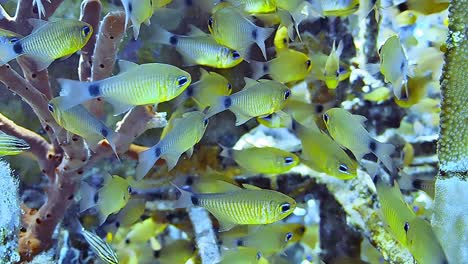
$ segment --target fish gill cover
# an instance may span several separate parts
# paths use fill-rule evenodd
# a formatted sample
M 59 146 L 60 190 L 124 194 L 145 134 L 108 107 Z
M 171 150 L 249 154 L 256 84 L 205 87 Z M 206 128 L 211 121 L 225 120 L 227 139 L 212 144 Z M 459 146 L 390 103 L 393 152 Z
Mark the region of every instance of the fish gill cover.
M 266 263 L 463 263 L 466 259 L 466 208 L 454 202 L 468 200 L 459 187 L 466 185 L 466 86 L 464 81 L 466 56 L 466 24 L 462 20 L 466 0 L 449 6 L 449 1 L 419 0 L 393 1 L 387 0 L 313 1 L 293 0 L 123 0 L 119 1 L 91 0 L 9 0 L 0 5 L 0 81 L 5 85 L 0 91 L 0 161 L 1 188 L 0 263 Z

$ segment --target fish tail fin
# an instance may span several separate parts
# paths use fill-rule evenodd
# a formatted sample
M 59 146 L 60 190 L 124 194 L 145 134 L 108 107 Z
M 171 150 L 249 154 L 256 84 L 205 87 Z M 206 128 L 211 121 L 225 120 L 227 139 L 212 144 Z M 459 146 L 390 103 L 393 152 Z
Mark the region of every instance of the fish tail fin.
M 119 134 L 112 130 L 113 129 L 108 129 L 109 133 L 105 138 L 107 139 L 109 145 L 112 149 L 117 159 L 120 161 L 120 159 L 118 155 L 116 147 L 116 143 L 119 137 Z
M 252 34 L 254 37 L 255 35 L 254 40 L 262 52 L 263 55 L 266 60 L 267 58 L 265 43 L 266 39 L 273 33 L 274 29 L 272 28 L 268 28 L 256 27 L 254 32 Z
M 194 204 L 194 199 L 195 201 L 197 200 L 196 195 L 189 191 L 184 190 L 172 182 L 170 182 L 171 184 L 172 185 L 181 193 L 174 205 L 174 208 L 185 208 L 192 207 Z
M 371 146 L 371 150 L 385 166 L 388 169 L 393 173 L 394 171 L 394 166 L 391 158 L 391 154 L 395 151 L 395 147 L 391 144 L 387 143 L 382 143 L 375 140 L 374 140 L 370 143 L 375 145 L 375 149 L 374 151 Z
M 206 118 L 209 118 L 227 109 L 231 106 L 232 102 L 232 100 L 230 96 L 219 96 L 217 100 L 213 105 L 209 107 L 206 113 Z
M 221 149 L 220 156 L 223 157 L 228 158 L 232 158 L 233 156 L 233 152 L 232 148 L 227 147 L 220 144 L 218 144 Z
M 141 25 L 142 24 L 136 23 L 133 21 L 132 22 L 133 34 L 135 40 L 137 40 L 138 39 Z
M 343 42 L 344 41 L 340 40 L 337 47 L 336 48 L 336 53 L 337 57 L 340 57 L 343 51 L 344 45 L 343 47 Z
M 149 171 L 160 157 L 156 155 L 156 149 L 158 149 L 157 145 L 156 145 L 138 154 L 138 164 L 136 169 L 135 178 L 138 181 L 142 179 Z
M 250 63 L 251 68 L 252 72 L 252 79 L 257 80 L 268 73 L 268 62 L 262 62 L 251 60 Z
M 172 170 L 177 164 L 181 154 L 176 152 L 166 152 L 168 153 L 164 153 L 161 158 L 163 158 L 165 161 L 168 167 L 168 171 Z
M 176 43 L 176 42 L 174 38 L 177 38 L 177 36 L 171 33 L 160 26 L 157 26 L 153 31 L 152 41 L 153 39 L 155 42 L 164 44 L 169 45 L 174 45 L 171 43 Z
M 81 197 L 80 204 L 80 212 L 84 212 L 86 210 L 95 206 L 96 204 L 94 199 L 97 192 L 96 189 L 91 186 L 86 182 L 82 180 L 80 188 Z
M 99 85 L 93 82 L 83 82 L 75 80 L 63 79 L 56 79 L 61 87 L 61 91 L 60 93 L 61 99 L 56 101 L 62 109 L 65 110 L 69 109 L 77 105 L 85 102 L 91 99 L 98 97 L 100 93 Z

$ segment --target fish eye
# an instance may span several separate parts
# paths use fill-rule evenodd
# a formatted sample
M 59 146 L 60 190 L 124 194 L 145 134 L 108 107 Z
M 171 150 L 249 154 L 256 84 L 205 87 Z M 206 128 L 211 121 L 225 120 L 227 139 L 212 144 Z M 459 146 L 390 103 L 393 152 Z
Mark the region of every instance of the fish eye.
M 257 260 L 259 260 L 262 256 L 261 252 L 257 252 L 256 257 Z
M 282 39 L 283 43 L 283 44 L 287 44 L 288 42 L 289 41 L 285 38 Z
M 309 68 L 311 65 L 311 60 L 307 60 L 306 63 L 307 68 Z
M 233 59 L 236 60 L 240 58 L 240 56 L 239 52 L 235 51 L 233 51 L 232 54 Z
M 325 113 L 323 116 L 323 119 L 325 123 L 328 123 L 329 122 L 329 118 L 328 114 Z
M 262 119 L 269 121 L 272 119 L 273 115 L 274 114 L 270 114 L 268 115 L 263 117 Z
M 211 29 L 213 26 L 213 19 L 211 16 L 208 21 L 208 25 Z
M 177 85 L 180 87 L 187 83 L 188 82 L 188 78 L 184 76 L 181 76 L 177 78 Z
M 340 164 L 339 167 L 339 171 L 342 173 L 348 173 L 348 167 L 344 164 Z
M 232 89 L 232 85 L 229 83 L 228 82 L 227 89 L 230 90 Z
M 12 37 L 9 39 L 10 43 L 14 43 L 18 41 L 20 39 L 16 37 Z
M 287 242 L 292 239 L 293 235 L 291 232 L 288 232 L 285 237 L 285 242 Z
M 408 222 L 405 222 L 404 227 L 405 232 L 407 233 L 408 232 L 410 227 Z
M 338 78 L 340 74 L 340 72 L 338 69 L 335 74 L 336 77 Z
M 81 30 L 83 36 L 85 37 L 89 34 L 91 30 L 89 26 L 83 26 Z
M 48 109 L 50 112 L 54 112 L 54 105 L 51 103 L 48 104 Z
M 291 208 L 291 205 L 288 203 L 284 203 L 286 204 L 282 204 L 281 207 L 281 212 L 284 213 L 288 212 Z
M 289 98 L 291 94 L 291 92 L 292 91 L 288 90 L 284 93 L 284 98 L 285 100 Z
M 129 194 L 133 193 L 132 192 L 132 189 L 130 185 L 128 188 L 129 189 L 127 189 Z
M 204 121 L 204 124 L 205 128 L 207 126 L 209 121 L 207 120 L 209 119 L 204 119 L 203 123 Z
M 294 161 L 295 160 L 291 157 L 285 157 L 284 159 L 285 165 L 289 165 L 293 163 Z

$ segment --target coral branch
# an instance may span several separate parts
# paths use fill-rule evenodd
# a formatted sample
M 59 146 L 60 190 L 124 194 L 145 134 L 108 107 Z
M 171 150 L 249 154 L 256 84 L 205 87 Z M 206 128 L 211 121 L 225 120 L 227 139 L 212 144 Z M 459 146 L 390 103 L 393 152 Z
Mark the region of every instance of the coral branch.
M 82 2 L 80 20 L 89 23 L 94 29 L 93 33 L 85 46 L 82 48 L 81 53 L 78 71 L 79 71 L 79 79 L 82 81 L 87 81 L 91 78 L 92 56 L 93 56 L 96 42 L 96 37 L 98 30 L 101 10 L 102 6 L 100 0 L 86 0 Z
M 204 208 L 200 207 L 193 207 L 188 210 L 189 217 L 193 225 L 194 230 L 196 239 L 196 243 L 198 248 L 202 263 L 218 263 L 221 259 L 219 249 L 217 245 L 216 235 L 215 235 L 211 220 L 208 213 Z
M 0 129 L 6 133 L 22 139 L 26 141 L 30 146 L 30 150 L 36 158 L 43 173 L 47 175 L 51 181 L 55 179 L 55 168 L 58 164 L 57 160 L 59 159 L 54 152 L 54 147 L 36 133 L 20 126 L 16 124 L 5 116 L 0 113 Z

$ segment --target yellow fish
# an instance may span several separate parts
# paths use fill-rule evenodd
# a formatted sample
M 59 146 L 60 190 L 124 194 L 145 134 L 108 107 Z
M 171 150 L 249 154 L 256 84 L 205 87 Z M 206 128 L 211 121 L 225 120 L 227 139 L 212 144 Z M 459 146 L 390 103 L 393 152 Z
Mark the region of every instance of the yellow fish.
M 255 147 L 239 150 L 222 147 L 223 149 L 220 155 L 225 157 L 234 159 L 237 164 L 248 172 L 270 174 L 279 174 L 287 172 L 299 163 L 299 158 L 295 154 L 273 147 L 263 147 L 261 148 Z
M 432 229 L 431 225 L 426 221 L 416 216 L 408 222 L 408 229 L 406 234 L 407 238 L 407 245 L 409 250 L 412 254 L 418 263 L 430 264 L 434 264 L 449 263 L 440 244 Z
M 277 191 L 262 189 L 252 185 L 244 184 L 244 189 L 232 184 L 232 191 L 221 193 L 198 194 L 189 192 L 181 189 L 176 186 L 181 193 L 180 197 L 176 203 L 175 208 L 184 208 L 194 206 L 199 206 L 203 207 L 216 217 L 220 226 L 219 231 L 227 231 L 238 225 L 247 225 L 270 224 L 283 219 L 292 213 L 296 206 L 295 200 L 288 196 Z
M 142 22 L 150 26 L 150 20 L 156 6 L 157 0 L 121 0 L 123 6 L 125 11 L 126 17 L 125 30 L 129 26 L 130 20 L 133 28 L 133 33 L 134 39 L 138 39 L 140 29 Z
M 149 218 L 137 223 L 130 227 L 130 231 L 127 234 L 125 238 L 125 244 L 137 243 L 136 244 L 140 243 L 144 243 L 148 241 L 152 238 L 162 233 L 166 228 L 168 224 L 158 223 L 153 217 L 149 217 Z
M 0 131 L 0 157 L 2 156 L 6 156 L 17 155 L 29 149 L 30 147 L 28 143 L 22 139 L 17 138 Z
M 322 13 L 325 16 L 348 16 L 352 14 L 358 10 L 359 6 L 359 0 L 320 0 Z
M 246 83 L 243 90 L 228 96 L 219 97 L 217 102 L 211 106 L 207 114 L 207 118 L 228 109 L 236 115 L 236 126 L 239 126 L 254 117 L 268 115 L 279 111 L 284 107 L 285 103 L 290 96 L 291 92 L 288 87 L 276 81 L 262 79 L 258 81 L 253 80 L 248 78 L 244 78 Z
M 334 41 L 333 45 L 332 50 L 327 58 L 323 72 L 323 79 L 325 83 L 329 89 L 335 89 L 338 85 L 341 80 L 341 75 L 344 74 L 340 68 L 340 57 L 343 50 L 343 45 L 342 41 L 340 41 L 337 48 Z
M 277 54 L 276 58 L 266 62 L 261 62 L 251 61 L 250 64 L 252 68 L 253 75 L 252 79 L 258 79 L 265 75 L 269 75 L 272 79 L 282 83 L 286 83 L 304 80 L 308 75 L 312 68 L 312 63 L 308 56 L 301 52 L 290 49 L 286 49 L 288 50 L 281 51 Z
M 258 14 L 275 12 L 276 10 L 276 0 L 227 0 L 223 2 L 227 2 L 238 8 L 242 8 L 245 12 L 253 14 Z
M 234 250 L 227 250 L 223 252 L 222 257 L 220 264 L 269 264 L 268 260 L 263 256 L 262 252 L 252 247 L 247 247 L 241 246 Z
M 381 209 L 385 222 L 390 230 L 389 230 L 399 242 L 405 246 L 408 246 L 407 238 L 407 234 L 408 226 L 409 221 L 416 217 L 415 213 L 413 211 L 406 203 L 403 199 L 401 192 L 397 183 L 395 182 L 393 187 L 386 184 L 377 179 L 378 182 L 376 184 L 377 193 L 381 205 Z
M 115 142 L 117 138 L 117 133 L 110 129 L 102 122 L 95 117 L 82 105 L 77 105 L 66 110 L 62 109 L 59 103 L 57 103 L 62 97 L 56 97 L 49 102 L 48 109 L 58 124 L 68 131 L 84 138 L 90 149 L 94 151 L 97 147 L 100 140 L 104 138 L 106 139 L 113 150 L 115 154 L 116 152 Z
M 235 7 L 227 3 L 220 3 L 214 8 L 213 15 L 209 18 L 208 25 L 209 30 L 217 42 L 238 51 L 243 58 L 248 58 L 247 53 L 251 45 L 255 42 L 260 49 L 265 59 L 267 59 L 265 45 L 265 40 L 273 33 L 274 29 L 270 28 L 264 28 L 257 26 L 246 17 Z
M 427 15 L 438 13 L 448 8 L 449 2 L 448 0 L 408 0 L 403 3 L 408 10 L 413 10 L 422 14 Z
M 323 119 L 330 134 L 336 142 L 350 150 L 356 158 L 357 161 L 360 161 L 364 155 L 371 152 L 377 156 L 380 161 L 392 172 L 395 170 L 390 155 L 394 152 L 395 148 L 393 145 L 381 143 L 370 136 L 368 131 L 364 127 L 364 122 L 368 119 L 363 116 L 357 115 L 353 115 L 344 109 L 338 108 L 334 108 L 327 110 L 323 116 Z
M 379 50 L 380 62 L 380 72 L 385 76 L 385 81 L 391 83 L 394 91 L 395 96 L 399 99 L 402 99 L 402 89 L 406 90 L 408 69 L 408 63 L 407 58 L 400 41 L 398 35 L 393 35 L 385 41 L 385 43 L 381 46 Z
M 301 139 L 302 149 L 301 161 L 308 166 L 315 170 L 343 180 L 351 179 L 357 176 L 357 162 L 350 158 L 342 148 L 326 134 L 317 129 L 306 128 L 298 124 L 295 125 L 298 136 Z
M 80 204 L 80 211 L 82 212 L 90 208 L 97 208 L 99 223 L 103 224 L 109 215 L 120 211 L 127 203 L 131 194 L 131 187 L 127 179 L 121 177 L 113 174 L 112 176 L 106 177 L 104 182 L 104 186 L 97 191 L 97 194 L 91 186 L 83 180 L 81 188 L 81 194 L 82 198 Z M 97 195 L 97 202 L 95 199 L 95 195 Z
M 370 92 L 363 95 L 363 98 L 366 100 L 379 103 L 388 100 L 390 97 L 390 91 L 388 88 L 384 87 L 380 87 Z
M 129 111 L 133 106 L 140 105 L 156 104 L 171 100 L 183 92 L 188 87 L 191 82 L 191 78 L 190 74 L 174 66 L 168 64 L 152 63 L 139 65 L 131 62 L 120 60 L 119 65 L 121 70 L 120 74 L 95 82 L 83 82 L 65 79 L 57 79 L 62 88 L 60 101 L 58 102 L 64 110 L 92 99 L 95 98 L 100 98 L 112 104 L 116 115 Z
M 169 264 L 182 263 L 180 264 L 186 263 L 194 256 L 196 249 L 195 245 L 192 241 L 184 240 L 176 240 L 165 246 L 159 251 L 155 254 L 156 258 L 160 264 Z
M 281 51 L 287 50 L 289 46 L 289 40 L 288 29 L 286 26 L 282 25 L 280 25 L 277 30 L 275 34 L 274 41 L 274 45 L 277 53 Z
M 201 68 L 200 70 L 201 72 L 200 80 L 192 84 L 185 90 L 183 95 L 187 98 L 192 98 L 196 102 L 199 107 L 199 110 L 204 110 L 205 108 L 214 104 L 217 102 L 218 97 L 223 96 L 227 96 L 231 94 L 232 90 L 232 86 L 227 79 L 223 76 L 215 72 L 209 72 Z
M 192 30 L 191 34 L 187 36 L 177 35 L 171 33 L 159 27 L 155 28 L 153 38 L 156 42 L 172 46 L 176 48 L 178 52 L 182 54 L 186 65 L 200 65 L 209 66 L 215 68 L 231 68 L 242 62 L 243 60 L 239 52 L 217 43 L 210 35 L 205 33 L 192 25 Z
M 38 71 L 45 70 L 55 59 L 66 57 L 80 50 L 88 41 L 93 31 L 92 26 L 85 22 L 74 20 L 64 19 L 53 22 L 47 22 L 31 18 L 30 22 L 36 29 L 29 35 L 20 39 L 15 38 L 7 44 L 3 43 L 1 45 L 7 45 L 7 52 L 0 57 L 0 66 L 5 64 L 21 55 L 25 55 L 34 59 Z
M 208 124 L 208 120 L 203 112 L 194 111 L 183 114 L 182 118 L 173 120 L 173 128 L 169 133 L 155 145 L 147 150 L 139 153 L 138 165 L 136 169 L 136 179 L 141 180 L 147 173 L 159 158 L 165 159 L 169 170 L 175 167 L 180 157 L 185 151 L 190 158 L 192 156 L 194 145 L 200 141 L 203 136 Z
M 406 10 L 402 12 L 395 17 L 396 22 L 402 27 L 409 26 L 415 24 L 417 20 L 419 13 L 412 10 Z

